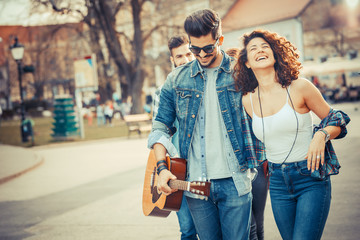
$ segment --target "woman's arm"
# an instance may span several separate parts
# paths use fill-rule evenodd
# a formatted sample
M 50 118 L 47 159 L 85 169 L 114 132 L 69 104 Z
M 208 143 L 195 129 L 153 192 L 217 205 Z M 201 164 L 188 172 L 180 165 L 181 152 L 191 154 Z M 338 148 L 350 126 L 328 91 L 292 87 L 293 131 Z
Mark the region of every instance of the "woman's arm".
M 325 157 L 325 153 L 324 155 L 326 141 L 336 138 L 341 132 L 341 128 L 337 126 L 327 126 L 321 131 L 317 131 L 314 135 L 309 147 L 308 152 L 306 158 L 308 161 L 308 169 L 312 171 L 319 169 L 320 162 L 324 165 Z M 330 107 L 323 97 L 318 89 L 309 81 L 305 79 L 300 79 L 297 81 L 296 88 L 297 92 L 299 92 L 303 99 L 306 107 L 315 114 L 322 120 L 328 115 L 330 111 Z

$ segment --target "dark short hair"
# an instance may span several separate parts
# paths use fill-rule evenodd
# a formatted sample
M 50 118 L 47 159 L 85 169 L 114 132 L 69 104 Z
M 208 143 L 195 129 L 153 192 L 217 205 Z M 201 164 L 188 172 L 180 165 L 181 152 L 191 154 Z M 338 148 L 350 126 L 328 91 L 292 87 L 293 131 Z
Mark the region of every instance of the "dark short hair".
M 213 39 L 217 39 L 222 35 L 221 24 L 221 20 L 218 14 L 218 13 L 211 9 L 202 9 L 204 10 L 199 10 L 193 13 L 187 17 L 184 23 L 184 27 L 186 32 L 188 36 L 199 37 L 207 35 L 211 32 Z
M 172 56 L 172 49 L 176 48 L 182 45 L 189 43 L 188 38 L 184 35 L 176 35 L 178 36 L 174 36 L 169 39 L 168 43 L 168 47 L 171 54 Z

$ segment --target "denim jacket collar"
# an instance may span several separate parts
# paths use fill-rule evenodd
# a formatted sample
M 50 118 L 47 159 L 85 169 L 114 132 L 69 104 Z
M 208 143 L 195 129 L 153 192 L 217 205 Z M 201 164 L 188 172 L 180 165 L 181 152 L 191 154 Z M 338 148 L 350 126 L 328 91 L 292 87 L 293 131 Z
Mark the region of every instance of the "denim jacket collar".
M 219 67 L 221 69 L 225 72 L 230 73 L 231 73 L 231 59 L 222 49 L 221 51 L 223 55 L 223 58 L 221 63 Z M 191 77 L 195 77 L 198 74 L 202 72 L 203 72 L 203 70 L 198 61 L 196 60 L 191 63 Z

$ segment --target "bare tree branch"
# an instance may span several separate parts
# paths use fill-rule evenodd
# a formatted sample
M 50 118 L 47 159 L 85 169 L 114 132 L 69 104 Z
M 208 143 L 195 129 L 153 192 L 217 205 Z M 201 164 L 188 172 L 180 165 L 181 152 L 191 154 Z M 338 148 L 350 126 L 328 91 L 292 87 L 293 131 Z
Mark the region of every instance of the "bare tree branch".
M 115 17 L 122 7 L 124 5 L 125 1 L 124 2 L 123 0 L 119 2 L 116 6 L 114 10 L 113 18 L 114 17 L 115 19 Z
M 181 26 L 175 25 L 173 25 L 161 24 L 157 25 L 153 28 L 149 30 L 145 35 L 144 33 L 143 41 L 145 42 L 149 39 L 153 32 L 157 31 L 158 30 L 163 27 L 166 28 L 171 28 L 176 29 L 178 30 L 182 28 Z
M 133 40 L 132 40 L 123 32 L 116 32 L 117 35 L 123 37 L 129 44 L 133 45 Z

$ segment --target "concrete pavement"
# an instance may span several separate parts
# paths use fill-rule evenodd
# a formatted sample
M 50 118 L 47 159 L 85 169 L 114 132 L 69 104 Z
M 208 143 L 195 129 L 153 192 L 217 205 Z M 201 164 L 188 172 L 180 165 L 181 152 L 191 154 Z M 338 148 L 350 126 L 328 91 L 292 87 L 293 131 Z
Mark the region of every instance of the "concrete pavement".
M 43 163 L 43 158 L 37 154 L 32 150 L 24 148 L 0 144 L 0 184 L 4 183 L 13 179 L 37 167 Z
M 27 227 L 23 229 L 26 237 L 6 239 L 28 239 L 32 240 L 45 239 L 180 239 L 176 215 L 173 213 L 167 218 L 144 217 L 141 210 L 141 202 L 143 179 L 147 156 L 146 139 L 108 139 L 97 141 L 60 144 L 25 149 L 11 146 L 0 145 L 0 193 L 0 210 L 2 203 L 10 215 L 15 212 L 23 222 L 28 221 Z M 344 139 L 334 143 L 342 168 L 339 175 L 332 178 L 333 186 L 333 198 L 329 217 L 324 233 L 323 239 L 356 239 L 360 233 L 360 229 L 356 227 L 360 219 L 359 204 L 360 196 L 358 183 L 360 179 L 358 158 L 360 151 L 360 120 L 359 103 L 345 103 L 332 106 L 348 113 L 352 119 L 349 128 L 349 135 Z M 267 201 L 265 216 L 265 235 L 267 240 L 280 239 L 277 229 L 272 216 L 270 201 Z M 29 214 L 28 219 L 22 215 L 26 207 L 36 209 L 35 217 Z M 8 203 L 22 203 L 21 210 L 9 208 Z M 64 204 L 55 208 L 46 208 L 55 202 Z M 18 219 L 14 216 L 6 221 L 13 222 L 16 226 Z M 5 213 L 1 209 L 0 216 Z M 92 194 L 88 191 L 91 187 Z
M 119 139 L 60 144 L 31 148 L 34 152 L 45 159 L 43 164 L 26 174 L 0 185 L 0 239 L 36 239 L 148 239 L 178 239 L 180 235 L 176 216 L 174 212 L 167 218 L 145 217 L 142 212 L 142 192 L 145 169 L 148 155 L 145 138 Z M 158 227 L 164 225 L 164 229 Z

